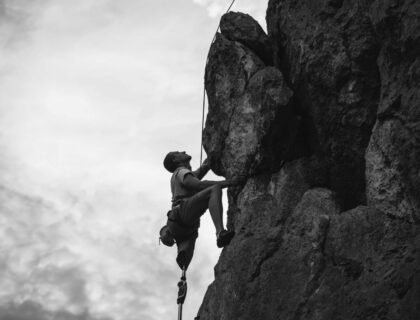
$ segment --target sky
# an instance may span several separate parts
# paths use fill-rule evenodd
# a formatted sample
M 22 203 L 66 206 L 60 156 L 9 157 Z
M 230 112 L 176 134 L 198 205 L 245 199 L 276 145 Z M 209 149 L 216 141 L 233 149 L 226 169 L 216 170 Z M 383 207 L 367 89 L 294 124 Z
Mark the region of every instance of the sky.
M 169 174 L 163 169 L 162 160 L 168 151 L 179 150 L 189 152 L 193 157 L 193 167 L 199 166 L 200 150 L 203 78 L 206 56 L 221 14 L 230 4 L 231 0 L 0 0 L 0 320 L 13 316 L 23 320 L 139 320 L 171 319 L 177 316 L 176 295 L 180 272 L 175 263 L 176 249 L 158 245 L 158 231 L 163 224 L 170 204 Z M 195 255 L 187 274 L 189 290 L 184 307 L 184 319 L 194 319 L 208 286 L 214 278 L 213 268 L 221 251 L 216 247 L 215 230 L 207 213 L 203 219 Z M 265 28 L 266 0 L 237 0 L 232 9 L 250 14 Z

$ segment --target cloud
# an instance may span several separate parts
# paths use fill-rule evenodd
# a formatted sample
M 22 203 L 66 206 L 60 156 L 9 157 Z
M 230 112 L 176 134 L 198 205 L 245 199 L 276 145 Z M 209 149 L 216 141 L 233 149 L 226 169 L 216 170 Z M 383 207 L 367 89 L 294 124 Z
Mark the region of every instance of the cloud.
M 45 309 L 42 304 L 29 300 L 27 300 L 21 303 L 14 303 L 12 302 L 0 307 L 0 320 L 59 320 L 112 320 L 111 318 L 103 317 L 96 317 L 91 315 L 87 312 L 79 313 L 72 313 L 66 310 L 62 310 L 50 311 Z
M 0 260 L 4 262 L 0 267 L 0 304 L 30 300 L 40 303 L 49 311 L 64 310 L 78 315 L 88 311 L 94 314 L 105 314 L 115 319 L 135 319 L 143 313 L 150 313 L 162 296 L 159 286 L 160 282 L 171 279 L 175 282 L 176 276 L 172 272 L 168 272 L 169 260 L 166 254 L 156 257 L 156 247 L 149 244 L 152 240 L 143 237 L 150 237 L 149 232 L 137 238 L 138 230 L 147 230 L 144 226 L 132 224 L 133 230 L 121 227 L 110 231 L 107 224 L 100 225 L 97 221 L 82 220 L 80 224 L 71 212 L 60 212 L 53 206 L 38 198 L 34 198 L 1 187 L 0 192 L 2 219 L 1 232 L 4 236 L 0 253 Z M 155 315 L 143 319 L 156 319 Z
M 109 225 L 102 215 L 98 216 L 94 209 L 80 204 L 71 207 L 77 211 L 83 211 L 87 217 L 81 220 L 68 209 L 63 211 L 41 198 L 36 198 L 2 187 L 0 191 L 0 201 L 2 245 L 0 252 L 0 300 L 0 306 L 10 306 L 28 300 L 42 304 L 44 309 L 54 314 L 59 310 L 74 314 L 89 313 L 96 316 L 106 316 L 113 319 L 158 319 L 171 317 L 176 310 L 175 300 L 177 291 L 176 284 L 180 275 L 175 263 L 175 252 L 164 246 L 157 246 L 157 231 L 161 224 L 156 221 L 144 224 L 140 221 L 133 221 L 129 224 L 124 223 Z M 197 248 L 198 252 L 192 264 L 188 276 L 190 289 L 186 305 L 187 314 L 191 316 L 197 311 L 205 290 L 212 276 L 212 256 L 199 253 L 212 251 L 215 247 L 214 231 L 210 218 L 205 216 Z
M 175 264 L 175 251 L 157 244 L 157 233 L 164 220 L 170 202 L 169 177 L 160 164 L 164 155 L 168 150 L 181 149 L 192 152 L 196 162 L 199 153 L 201 124 L 201 100 L 205 59 L 215 27 L 203 8 L 186 1 L 169 3 L 165 0 L 147 1 L 125 0 L 86 0 L 64 1 L 42 0 L 0 0 L 2 52 L 0 62 L 0 152 L 0 302 L 1 310 L 13 310 L 21 318 L 28 307 L 45 320 L 65 314 L 61 319 L 90 319 L 96 317 L 130 320 L 139 318 L 149 320 L 168 318 L 176 313 L 176 284 L 180 275 Z M 214 227 L 207 216 L 203 221 L 195 257 L 188 275 L 191 280 L 184 314 L 192 319 L 200 304 L 205 290 L 213 276 L 212 267 L 219 253 L 215 247 Z M 24 301 L 30 301 L 29 307 L 22 306 Z

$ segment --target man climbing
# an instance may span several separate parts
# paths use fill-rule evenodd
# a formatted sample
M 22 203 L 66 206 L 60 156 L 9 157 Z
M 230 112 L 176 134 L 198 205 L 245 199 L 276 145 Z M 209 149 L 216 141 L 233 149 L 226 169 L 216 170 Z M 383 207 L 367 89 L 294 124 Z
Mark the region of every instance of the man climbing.
M 176 260 L 181 269 L 187 269 L 192 258 L 200 224 L 200 218 L 208 208 L 216 230 L 217 240 L 217 246 L 221 248 L 229 244 L 235 233 L 224 229 L 223 222 L 222 189 L 239 183 L 239 181 L 203 181 L 201 180 L 207 173 L 210 169 L 209 163 L 206 159 L 198 170 L 192 172 L 190 163 L 191 157 L 185 152 L 171 152 L 166 155 L 163 163 L 165 168 L 172 173 L 171 183 L 172 201 L 172 210 L 168 212 L 168 219 L 167 223 L 160 231 L 160 238 L 165 244 L 170 245 L 177 244 L 178 252 Z

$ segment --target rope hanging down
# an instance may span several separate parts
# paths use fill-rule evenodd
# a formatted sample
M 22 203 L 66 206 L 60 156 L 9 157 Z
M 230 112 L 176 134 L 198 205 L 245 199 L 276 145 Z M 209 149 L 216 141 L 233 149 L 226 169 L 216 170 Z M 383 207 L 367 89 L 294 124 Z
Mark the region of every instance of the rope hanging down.
M 201 132 L 201 136 L 200 155 L 200 167 L 202 164 L 203 144 L 203 135 L 204 125 L 204 121 L 206 94 L 205 84 L 205 80 L 204 78 L 204 82 L 203 99 L 202 118 Z M 219 23 L 213 38 L 211 42 L 210 47 L 214 42 L 216 38 L 218 32 L 220 28 L 220 20 Z M 226 14 L 229 12 L 236 0 L 232 0 L 231 4 L 230 5 L 225 13 Z M 206 67 L 208 62 L 209 56 L 209 52 L 208 52 L 206 60 L 205 67 Z
M 186 270 L 184 266 L 182 269 L 182 275 L 180 280 L 178 283 L 178 289 L 179 287 L 178 294 L 177 302 L 178 306 L 178 320 L 182 320 L 182 307 L 186 297 L 187 291 L 186 272 Z

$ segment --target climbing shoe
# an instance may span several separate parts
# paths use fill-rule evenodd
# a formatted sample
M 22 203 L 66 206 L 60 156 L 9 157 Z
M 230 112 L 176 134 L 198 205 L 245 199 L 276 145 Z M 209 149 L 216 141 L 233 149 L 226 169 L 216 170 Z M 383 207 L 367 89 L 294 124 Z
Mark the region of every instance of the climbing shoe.
M 228 245 L 231 241 L 235 234 L 235 232 L 233 231 L 222 230 L 218 235 L 217 238 L 217 246 L 220 248 L 222 248 Z

